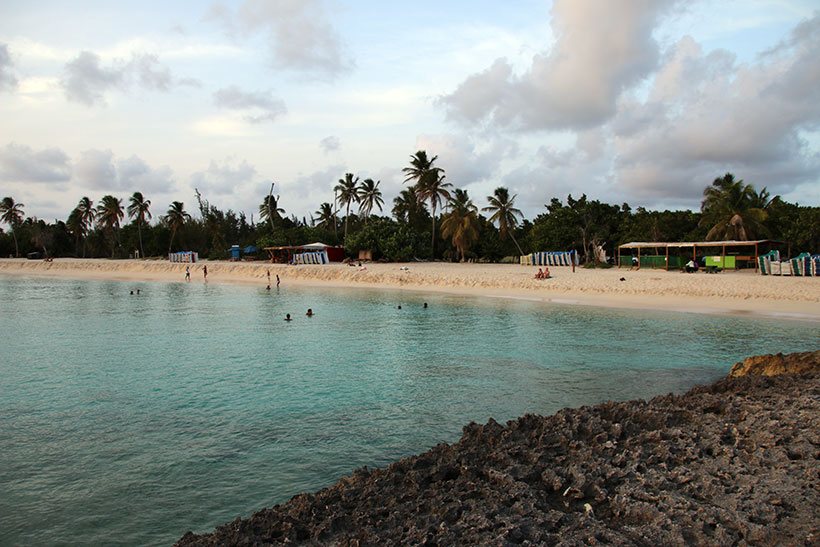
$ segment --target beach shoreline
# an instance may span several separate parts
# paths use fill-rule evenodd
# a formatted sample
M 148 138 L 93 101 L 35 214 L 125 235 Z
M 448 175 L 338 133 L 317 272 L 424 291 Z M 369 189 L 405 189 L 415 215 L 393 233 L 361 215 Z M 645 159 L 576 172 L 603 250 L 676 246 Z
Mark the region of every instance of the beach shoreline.
M 263 262 L 202 261 L 194 264 L 174 263 L 162 260 L 57 259 L 51 262 L 16 259 L 0 259 L 0 275 L 37 276 L 95 280 L 184 282 L 186 265 L 190 267 L 192 282 L 204 282 L 202 267 L 208 265 L 208 282 L 265 286 L 269 270 L 274 287 L 277 274 L 285 286 L 403 290 L 416 292 L 453 294 L 476 297 L 512 299 L 555 304 L 729 315 L 737 315 L 820 321 L 820 284 L 816 278 L 761 276 L 752 271 L 689 274 L 663 270 L 595 269 L 551 267 L 552 279 L 534 280 L 537 267 L 503 264 L 466 264 L 437 262 L 401 263 L 368 263 L 362 268 L 342 264 L 293 266 Z

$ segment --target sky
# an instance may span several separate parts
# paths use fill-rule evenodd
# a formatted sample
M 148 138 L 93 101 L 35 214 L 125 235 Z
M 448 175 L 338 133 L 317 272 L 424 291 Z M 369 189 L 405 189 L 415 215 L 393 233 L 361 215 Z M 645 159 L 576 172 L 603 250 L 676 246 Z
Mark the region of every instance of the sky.
M 498 185 L 508 187 L 527 218 L 533 219 L 553 197 L 579 196 L 652 209 L 699 209 L 703 188 L 726 172 L 800 205 L 820 205 L 820 7 L 815 0 L 693 0 L 417 1 L 410 4 L 372 0 L 116 1 L 6 0 L 0 4 L 0 193 L 25 204 L 25 214 L 51 221 L 65 218 L 83 195 L 95 201 L 109 193 L 126 200 L 136 190 L 148 198 L 157 217 L 176 199 L 196 213 L 195 188 L 215 206 L 255 216 L 272 183 L 286 214 L 309 218 L 322 202 L 333 202 L 333 187 L 346 172 L 380 181 L 387 214 L 404 184 L 402 170 L 417 150 L 427 150 L 453 186 L 466 189 L 479 208 Z

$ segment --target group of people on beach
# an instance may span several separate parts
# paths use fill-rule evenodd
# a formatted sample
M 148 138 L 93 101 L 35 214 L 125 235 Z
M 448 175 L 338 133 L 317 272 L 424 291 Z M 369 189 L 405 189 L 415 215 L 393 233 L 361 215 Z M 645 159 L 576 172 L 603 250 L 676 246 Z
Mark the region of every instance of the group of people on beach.
M 543 269 L 539 268 L 537 273 L 535 274 L 534 278 L 537 279 L 547 279 L 551 277 L 551 275 L 548 267 L 544 267 Z
M 186 266 L 185 273 L 185 280 L 190 283 L 191 277 L 190 266 Z M 203 271 L 204 279 L 207 283 L 208 272 L 207 265 L 203 265 Z

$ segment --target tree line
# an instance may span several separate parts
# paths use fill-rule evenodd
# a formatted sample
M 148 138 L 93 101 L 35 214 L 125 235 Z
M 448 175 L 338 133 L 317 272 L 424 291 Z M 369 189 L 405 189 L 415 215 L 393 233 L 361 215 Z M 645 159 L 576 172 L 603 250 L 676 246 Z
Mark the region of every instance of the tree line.
M 508 188 L 499 186 L 487 199 L 489 205 L 479 210 L 466 190 L 448 183 L 444 169 L 436 164 L 438 158 L 420 150 L 410 157 L 409 165 L 402 169 L 406 186 L 393 200 L 391 215 L 383 215 L 385 202 L 378 182 L 346 173 L 334 187 L 334 203 L 324 202 L 310 218 L 289 216 L 276 195 L 265 196 L 258 208 L 259 222 L 248 221 L 245 213 L 219 209 L 196 191 L 197 218 L 191 215 L 183 202 L 173 201 L 161 215 L 138 190 L 126 201 L 107 194 L 96 203 L 84 195 L 65 219 L 50 223 L 25 215 L 24 205 L 7 196 L 0 203 L 0 221 L 7 229 L 0 229 L 0 256 L 22 256 L 34 251 L 52 257 L 94 257 L 125 258 L 130 256 L 163 257 L 174 250 L 192 250 L 209 259 L 227 259 L 231 245 L 266 247 L 304 244 L 316 241 L 345 246 L 348 256 L 356 257 L 360 250 L 371 251 L 374 259 L 401 261 L 417 259 L 516 261 L 518 255 L 541 250 L 576 250 L 582 257 L 593 260 L 600 245 L 611 255 L 620 244 L 632 241 L 685 241 L 773 239 L 789 243 L 795 251 L 820 252 L 820 207 L 800 206 L 770 195 L 765 187 L 759 190 L 728 173 L 706 186 L 700 211 L 651 211 L 641 207 L 633 210 L 627 203 L 616 205 L 569 194 L 565 201 L 553 196 L 542 213 L 531 220 L 524 218 Z

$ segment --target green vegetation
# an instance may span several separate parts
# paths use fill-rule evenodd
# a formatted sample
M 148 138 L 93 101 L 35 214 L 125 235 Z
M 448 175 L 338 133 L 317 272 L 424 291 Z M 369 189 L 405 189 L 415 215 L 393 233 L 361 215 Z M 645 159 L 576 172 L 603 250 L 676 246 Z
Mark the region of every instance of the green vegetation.
M 321 203 L 309 220 L 286 215 L 279 196 L 265 195 L 259 208 L 260 223 L 248 222 L 243 212 L 222 211 L 195 192 L 200 217 L 192 218 L 182 202 L 174 201 L 152 225 L 151 201 L 138 191 L 132 193 L 125 210 L 121 198 L 104 195 L 96 205 L 89 197 L 82 197 L 65 222 L 58 220 L 51 224 L 25 215 L 24 205 L 7 196 L 0 201 L 0 237 L 0 256 L 20 256 L 36 250 L 52 256 L 69 256 L 126 258 L 138 250 L 143 257 L 162 256 L 176 250 L 192 250 L 209 259 L 226 259 L 230 245 L 250 246 L 293 245 L 322 241 L 334 245 L 344 244 L 348 255 L 355 258 L 360 250 L 371 250 L 374 259 L 405 261 L 416 259 L 472 260 L 516 263 L 518 255 L 535 251 L 575 249 L 595 267 L 594 249 L 601 244 L 611 256 L 619 244 L 631 241 L 686 241 L 769 238 L 789 243 L 794 252 L 820 253 L 820 208 L 788 203 L 727 173 L 705 188 L 701 211 L 649 211 L 642 207 L 633 210 L 628 204 L 614 205 L 570 195 L 564 201 L 554 196 L 545 205 L 545 210 L 532 221 L 524 218 L 508 188 L 497 187 L 481 214 L 466 192 L 445 181 L 445 170 L 435 165 L 439 157 L 417 151 L 402 171 L 408 184 L 392 201 L 391 216 L 382 216 L 384 201 L 379 182 L 346 172 L 335 187 L 335 203 Z M 344 233 L 339 235 L 339 221 L 344 223 Z M 359 211 L 350 212 L 355 203 Z M 130 222 L 122 224 L 126 214 Z

